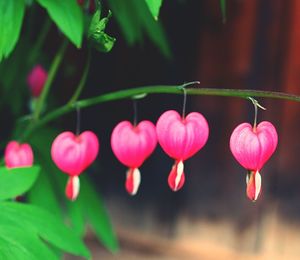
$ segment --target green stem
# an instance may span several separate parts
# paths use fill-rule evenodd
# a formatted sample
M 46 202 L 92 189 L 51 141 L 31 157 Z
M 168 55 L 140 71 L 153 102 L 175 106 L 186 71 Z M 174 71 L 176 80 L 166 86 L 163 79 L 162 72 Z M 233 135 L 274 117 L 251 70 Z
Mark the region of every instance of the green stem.
M 178 94 L 182 95 L 182 85 L 178 86 L 160 86 L 152 86 L 135 88 L 113 92 L 101 95 L 91 98 L 78 101 L 72 104 L 67 104 L 47 114 L 41 119 L 30 126 L 27 129 L 24 133 L 24 139 L 28 138 L 36 129 L 48 123 L 65 114 L 75 110 L 77 106 L 79 108 L 84 108 L 92 106 L 98 104 L 113 101 L 124 99 L 131 98 L 138 95 L 149 94 Z M 300 96 L 296 95 L 279 92 L 252 90 L 226 89 L 210 88 L 191 88 L 186 90 L 188 95 L 220 96 L 227 97 L 234 97 L 246 99 L 249 99 L 249 97 L 258 97 L 278 99 L 300 102 Z
M 81 79 L 75 92 L 68 103 L 71 104 L 75 102 L 79 97 L 80 96 L 83 89 L 85 85 L 87 78 L 89 70 L 91 58 L 91 51 L 89 48 L 88 53 L 88 55 L 86 63 L 83 74 L 82 75 Z
M 47 35 L 51 26 L 51 21 L 47 16 L 46 20 L 43 25 L 41 30 L 39 34 L 39 36 L 34 45 L 32 49 L 33 50 L 31 53 L 31 54 L 28 59 L 28 64 L 30 64 L 30 65 L 34 63 L 40 53 L 40 51 L 45 41 Z
M 222 21 L 224 25 L 226 22 L 226 0 L 220 0 L 220 7 L 222 15 Z
M 257 120 L 257 109 L 258 111 L 256 103 L 254 106 L 255 112 L 253 126 L 253 128 L 256 132 Z
M 44 87 L 42 92 L 37 101 L 35 110 L 34 111 L 33 116 L 33 120 L 36 121 L 38 120 L 40 115 L 43 108 L 44 103 L 46 99 L 56 74 L 60 64 L 61 64 L 67 45 L 67 41 L 65 40 L 64 40 L 52 63 L 48 74 L 47 80 Z

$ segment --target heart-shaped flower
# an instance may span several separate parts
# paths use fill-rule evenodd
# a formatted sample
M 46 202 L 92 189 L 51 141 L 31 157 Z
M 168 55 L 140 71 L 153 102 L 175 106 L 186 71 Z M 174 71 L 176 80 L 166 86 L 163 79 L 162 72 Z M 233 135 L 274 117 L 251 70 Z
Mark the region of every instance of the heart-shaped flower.
M 21 167 L 28 167 L 32 166 L 34 158 L 32 149 L 30 145 L 26 143 L 22 144 L 20 144 L 16 141 L 13 141 L 9 142 L 5 149 L 4 159 L 6 167 L 8 168 Z
M 79 135 L 75 135 L 71 132 L 67 131 L 60 134 L 56 137 L 52 144 L 51 153 L 52 158 L 54 162 L 60 170 L 70 176 L 66 189 L 66 194 L 69 199 L 75 200 L 79 192 L 79 180 L 78 176 L 96 159 L 99 149 L 99 144 L 97 136 L 93 132 L 89 131 L 84 132 Z
M 175 162 L 169 175 L 168 181 L 170 188 L 174 191 L 179 190 L 183 185 L 185 180 L 184 171 L 184 166 L 183 162 L 194 155 L 196 153 L 206 144 L 208 138 L 209 132 L 208 124 L 203 115 L 197 112 L 193 112 L 182 118 L 177 111 L 170 110 L 163 113 L 158 120 L 156 127 L 158 141 L 162 148 L 171 158 L 175 159 Z
M 243 123 L 236 127 L 233 132 L 230 139 L 230 149 L 233 155 L 238 162 L 248 171 L 247 178 L 247 197 L 253 201 L 257 199 L 261 189 L 261 177 L 259 172 L 264 165 L 269 159 L 276 149 L 278 141 L 277 133 L 275 127 L 270 122 L 264 121 L 253 128 L 249 123 Z
M 140 184 L 140 172 L 138 168 L 142 165 L 145 160 L 149 157 L 154 150 L 157 144 L 157 140 L 155 128 L 154 124 L 152 122 L 145 120 L 146 121 L 141 121 L 138 125 L 134 126 L 128 121 L 123 121 L 118 124 L 114 129 L 111 136 L 111 146 L 114 153 L 118 160 L 123 164 L 129 168 L 127 172 L 126 180 L 125 185 L 127 192 L 132 195 L 135 195 L 137 191 Z

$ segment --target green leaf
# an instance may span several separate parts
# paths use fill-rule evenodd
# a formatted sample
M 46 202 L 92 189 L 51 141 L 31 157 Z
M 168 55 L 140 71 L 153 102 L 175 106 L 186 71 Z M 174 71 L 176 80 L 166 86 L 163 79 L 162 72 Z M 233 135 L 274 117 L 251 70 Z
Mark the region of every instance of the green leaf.
M 49 212 L 34 206 L 18 203 L 6 202 L 2 202 L 0 205 L 0 211 L 2 212 L 0 215 L 0 223 L 6 226 L 13 226 L 24 230 L 24 232 L 30 232 L 36 234 L 44 240 L 48 242 L 58 248 L 62 250 L 70 253 L 88 258 L 90 258 L 90 254 L 88 249 L 77 235 L 70 229 L 64 226 L 59 218 Z
M 82 197 L 80 194 L 79 196 L 75 202 L 67 201 L 66 200 L 68 214 L 70 219 L 71 228 L 81 237 L 84 237 L 85 233 L 86 229 L 85 231 L 86 224 L 84 216 L 85 207 L 87 204 L 81 199 Z M 63 196 L 65 196 L 64 193 Z
M 113 47 L 116 40 L 116 39 L 110 36 L 103 32 L 101 32 L 95 36 L 93 41 L 93 45 L 98 51 L 105 52 L 110 52 Z
M 47 167 L 43 162 L 43 161 L 37 158 L 36 159 L 42 168 L 38 178 L 34 185 L 33 186 L 30 190 L 28 194 L 28 199 L 31 204 L 47 209 L 54 214 L 61 217 L 62 215 L 61 209 L 58 196 L 55 192 L 54 185 L 52 185 L 51 180 L 47 172 L 48 168 Z M 46 196 L 44 195 L 47 194 Z
M 88 33 L 88 36 L 91 41 L 93 46 L 99 51 L 106 52 L 110 52 L 113 47 L 116 40 L 116 39 L 106 34 L 104 31 L 111 15 L 111 12 L 109 12 L 108 16 L 103 18 L 100 21 L 100 12 L 98 9 L 92 18 Z
M 163 0 L 145 0 L 149 8 L 151 13 L 156 20 L 158 20 L 159 13 L 161 5 Z
M 82 10 L 75 0 L 36 0 L 39 4 L 47 10 L 49 15 L 56 24 L 60 29 L 70 40 L 77 48 L 80 48 L 82 43 L 84 23 Z
M 0 36 L 1 34 L 0 41 L 0 62 L 4 56 L 5 59 L 11 52 L 14 48 L 18 40 L 20 34 L 25 8 L 25 4 L 24 0 L 13 0 L 15 1 L 0 0 Z
M 11 259 L 30 260 L 51 259 L 56 260 L 54 259 L 59 259 L 50 249 L 45 243 L 44 244 L 37 235 L 31 232 L 26 232 L 21 228 L 17 228 L 13 226 L 8 226 L 1 224 L 0 227 L 0 259 Z
M 225 23 L 226 23 L 226 0 L 220 0 L 220 5 L 222 16 L 222 22 Z
M 36 180 L 37 179 L 40 168 L 39 166 L 32 166 L 34 167 L 29 167 L 17 168 L 9 169 L 5 167 L 1 167 L 0 170 L 0 200 L 4 200 L 14 198 L 20 195 L 21 195 L 30 189 Z
M 150 11 L 145 1 L 129 0 L 109 0 L 108 2 L 112 11 L 118 22 L 123 32 L 128 43 L 131 45 L 142 40 L 143 33 L 145 33 L 155 44 L 166 57 L 170 58 L 171 54 L 168 42 L 164 32 L 159 22 L 155 20 Z
M 111 224 L 109 217 L 105 208 L 104 204 L 99 195 L 92 185 L 88 180 L 87 176 L 82 176 L 80 180 L 81 182 L 81 189 L 80 194 L 82 202 L 83 201 L 82 205 L 85 207 L 82 209 L 86 216 L 89 223 L 95 231 L 98 238 L 104 245 L 113 252 L 117 252 L 119 248 L 118 242 L 114 231 Z

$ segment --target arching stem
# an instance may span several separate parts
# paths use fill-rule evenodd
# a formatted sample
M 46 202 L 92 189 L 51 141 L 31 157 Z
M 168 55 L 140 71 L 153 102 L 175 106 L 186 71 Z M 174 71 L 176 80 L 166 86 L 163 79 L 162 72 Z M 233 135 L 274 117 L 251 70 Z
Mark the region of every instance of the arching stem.
M 90 66 L 91 60 L 91 51 L 92 50 L 88 49 L 87 61 L 86 62 L 82 76 L 78 85 L 75 91 L 75 92 L 68 103 L 71 104 L 77 101 L 77 100 L 80 96 L 86 83 L 87 78 Z
M 82 100 L 77 101 L 76 103 L 81 109 L 103 103 L 125 99 L 133 98 L 137 96 L 145 97 L 148 94 L 178 94 L 182 95 L 182 91 L 181 89 L 184 85 L 177 86 L 163 85 L 159 85 L 157 86 L 151 86 L 127 89 L 108 93 L 102 94 L 98 96 Z M 191 95 L 214 96 L 233 97 L 245 99 L 249 99 L 250 96 L 255 97 L 259 97 L 276 99 L 293 101 L 300 103 L 300 96 L 281 92 L 278 92 L 255 90 L 227 89 L 221 88 L 192 88 L 187 90 L 187 94 Z M 22 140 L 26 140 L 35 130 L 44 125 L 62 116 L 63 115 L 75 110 L 76 108 L 74 104 L 67 104 L 47 113 L 42 118 L 30 125 L 25 129 L 24 134 Z

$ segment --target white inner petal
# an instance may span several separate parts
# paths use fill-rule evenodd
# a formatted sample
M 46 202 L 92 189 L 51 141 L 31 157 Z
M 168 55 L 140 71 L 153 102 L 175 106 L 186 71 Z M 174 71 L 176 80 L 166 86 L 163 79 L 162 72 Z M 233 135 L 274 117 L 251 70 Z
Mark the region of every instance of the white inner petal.
M 261 176 L 259 172 L 257 171 L 255 174 L 255 200 L 257 200 L 257 198 L 260 192 L 261 188 Z
M 131 195 L 135 195 L 137 193 L 141 180 L 141 176 L 140 172 L 138 168 L 135 168 L 133 171 L 132 175 L 133 174 L 132 178 L 133 176 L 133 190 L 131 194 Z
M 76 176 L 72 178 L 72 192 L 73 190 L 72 199 L 74 200 L 76 199 L 79 193 L 80 187 L 80 183 L 79 178 L 80 177 Z
M 182 176 L 184 169 L 184 165 L 182 161 L 181 161 L 177 164 L 177 168 L 175 182 L 175 190 L 177 190 L 179 184 L 182 177 Z

